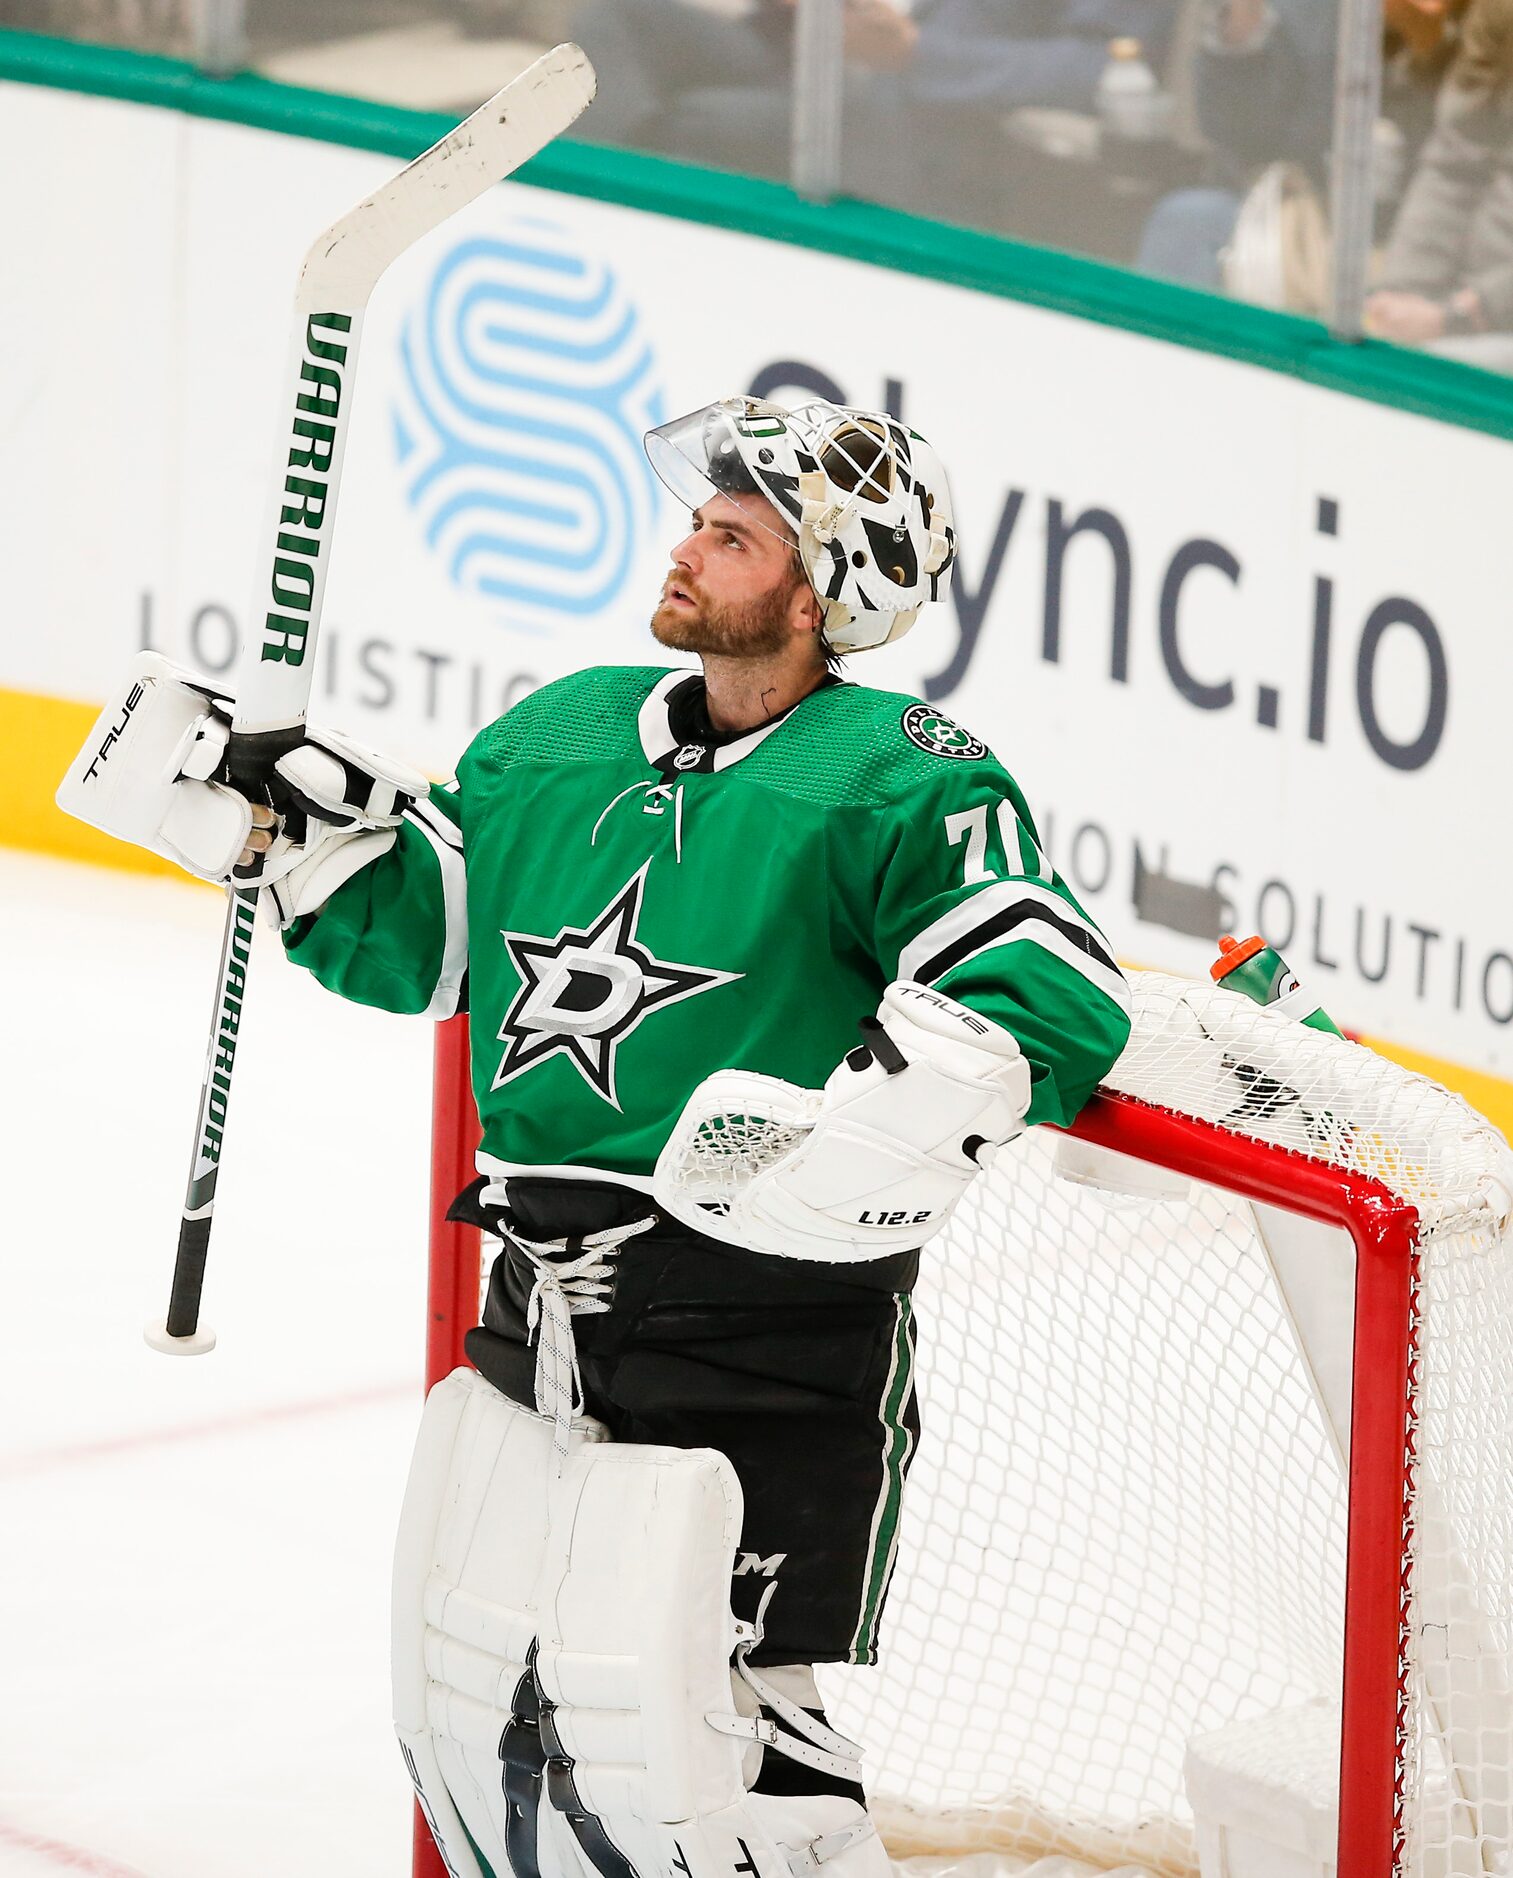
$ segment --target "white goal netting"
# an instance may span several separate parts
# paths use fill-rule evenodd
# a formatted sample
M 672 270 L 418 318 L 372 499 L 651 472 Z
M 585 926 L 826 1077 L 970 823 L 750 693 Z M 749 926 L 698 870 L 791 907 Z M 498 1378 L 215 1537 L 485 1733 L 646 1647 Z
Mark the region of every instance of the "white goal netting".
M 922 1440 L 908 1481 L 879 1669 L 827 1672 L 832 1719 L 865 1745 L 873 1803 L 895 1855 L 985 1850 L 1052 1855 L 1181 1878 L 1198 1870 L 1182 1767 L 1191 1743 L 1250 1720 L 1291 1710 L 1337 1717 L 1344 1658 L 1353 1264 L 1344 1235 L 1205 1182 L 1097 1157 L 1044 1129 L 1008 1150 L 925 1258 L 917 1300 Z M 1508 1678 L 1513 1611 L 1513 1264 L 1504 1230 L 1513 1166 L 1502 1138 L 1458 1097 L 1354 1044 L 1305 1029 L 1222 988 L 1137 973 L 1135 1034 L 1108 1085 L 1143 1102 L 1380 1182 L 1419 1211 L 1418 1248 L 1405 1247 L 1407 1386 L 1388 1377 L 1390 1438 L 1356 1445 L 1350 1459 L 1401 1498 L 1403 1616 L 1385 1642 L 1402 1689 L 1392 1752 L 1347 1754 L 1347 1776 L 1392 1805 L 1396 1871 L 1407 1878 L 1510 1871 L 1513 1714 Z

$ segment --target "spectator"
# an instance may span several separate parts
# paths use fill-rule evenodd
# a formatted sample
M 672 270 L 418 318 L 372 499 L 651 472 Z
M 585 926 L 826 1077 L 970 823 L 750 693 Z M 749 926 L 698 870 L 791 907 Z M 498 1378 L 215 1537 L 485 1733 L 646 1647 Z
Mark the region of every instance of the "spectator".
M 1179 190 L 1158 202 L 1145 228 L 1135 266 L 1142 271 L 1217 291 L 1222 288 L 1220 255 L 1231 237 L 1248 179 L 1260 166 L 1288 158 L 1321 180 L 1331 135 L 1337 10 L 1334 0 L 1214 0 L 1203 24 L 1193 76 L 1194 102 L 1199 127 L 1215 151 L 1218 174 L 1214 185 Z
M 907 72 L 910 97 L 934 109 L 989 111 L 996 115 L 1018 107 L 1041 106 L 1091 111 L 1112 38 L 1134 38 L 1141 42 L 1147 61 L 1159 70 L 1172 33 L 1174 0 L 928 0 L 913 9 L 919 38 Z
M 1025 229 L 1028 214 L 1031 238 L 1047 239 L 1047 216 L 1056 240 L 1076 226 L 1088 180 L 1069 165 L 1059 178 L 1031 173 L 1024 202 L 1016 200 L 1014 171 L 1004 145 L 1004 116 L 1029 106 L 1092 114 L 1112 39 L 1137 40 L 1147 64 L 1161 71 L 1171 37 L 1178 0 L 927 0 L 914 10 L 920 37 L 904 81 L 910 102 L 929 134 L 923 145 L 923 191 L 930 210 L 956 220 L 1013 232 Z
M 1465 20 L 1461 45 L 1440 92 L 1433 130 L 1420 156 L 1392 231 L 1379 288 L 1366 302 L 1366 326 L 1377 335 L 1504 371 L 1513 370 L 1513 0 L 1475 0 Z
M 1243 197 L 1259 170 L 1276 160 L 1297 163 L 1321 192 L 1327 189 L 1327 159 L 1331 141 L 1338 8 L 1335 0 L 1212 0 L 1201 31 L 1192 79 L 1195 112 L 1200 130 L 1212 148 L 1215 174 L 1212 184 L 1176 191 L 1158 204 L 1146 226 L 1136 264 L 1143 271 L 1216 291 L 1222 287 L 1221 256 L 1232 235 Z M 1384 0 L 1384 110 L 1414 150 L 1427 132 L 1431 95 L 1449 61 L 1465 0 Z
M 582 122 L 582 135 L 592 140 L 640 148 L 758 176 L 786 179 L 789 172 L 793 0 L 754 0 L 746 12 L 733 16 L 693 0 L 585 0 L 574 21 L 574 33 L 601 73 L 598 99 Z M 910 195 L 898 123 L 875 124 L 876 99 L 872 95 L 912 50 L 914 23 L 886 0 L 846 0 L 847 102 L 857 105 L 847 118 L 846 183 L 857 193 L 891 200 Z M 868 156 L 881 150 L 884 186 L 876 188 Z
M 846 193 L 928 211 L 956 201 L 956 184 L 997 145 L 1001 115 L 1021 104 L 1059 105 L 1090 110 L 1111 37 L 1136 36 L 1158 60 L 1169 36 L 1173 0 L 912 0 L 844 0 L 847 62 L 842 186 Z M 584 0 L 575 31 L 602 74 L 600 99 L 584 120 L 585 136 L 778 178 L 788 175 L 793 0 L 756 0 L 747 13 L 733 18 L 686 0 Z

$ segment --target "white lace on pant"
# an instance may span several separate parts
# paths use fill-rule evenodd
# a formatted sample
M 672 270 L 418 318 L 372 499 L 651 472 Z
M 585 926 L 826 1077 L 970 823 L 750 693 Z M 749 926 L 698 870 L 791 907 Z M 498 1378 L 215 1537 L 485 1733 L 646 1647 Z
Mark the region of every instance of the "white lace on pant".
M 534 1389 L 537 1412 L 554 1421 L 554 1448 L 561 1460 L 567 1456 L 572 1421 L 584 1406 L 582 1383 L 572 1324 L 573 1315 L 603 1314 L 610 1309 L 614 1259 L 624 1242 L 651 1229 L 658 1221 L 654 1215 L 588 1235 L 535 1240 L 510 1230 L 506 1240 L 529 1258 L 536 1275 L 527 1302 L 527 1330 L 537 1349 Z M 507 1182 L 486 1184 L 479 1197 L 484 1206 L 507 1204 Z

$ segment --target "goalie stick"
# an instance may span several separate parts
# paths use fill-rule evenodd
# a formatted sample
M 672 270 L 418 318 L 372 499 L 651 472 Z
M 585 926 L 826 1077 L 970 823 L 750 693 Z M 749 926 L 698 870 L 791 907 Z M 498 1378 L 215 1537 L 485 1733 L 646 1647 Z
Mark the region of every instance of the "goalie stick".
M 364 308 L 381 274 L 412 244 L 512 172 L 571 125 L 594 97 L 595 75 L 583 51 L 568 43 L 549 52 L 319 237 L 305 256 L 297 284 L 292 341 L 281 394 L 292 421 L 281 437 L 264 536 L 266 584 L 254 610 L 264 623 L 242 657 L 228 762 L 230 780 L 252 792 L 261 791 L 279 757 L 299 743 L 306 716 Z M 198 1354 L 213 1348 L 215 1334 L 199 1326 L 201 1297 L 258 890 L 238 887 L 230 890 L 219 975 L 168 1313 L 146 1330 L 147 1341 L 162 1352 Z

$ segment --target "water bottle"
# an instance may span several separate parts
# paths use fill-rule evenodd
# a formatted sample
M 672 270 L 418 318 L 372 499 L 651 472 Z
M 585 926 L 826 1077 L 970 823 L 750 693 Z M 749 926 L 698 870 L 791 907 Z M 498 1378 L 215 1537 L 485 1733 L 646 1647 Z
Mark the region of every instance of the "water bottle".
M 1343 1034 L 1319 1005 L 1317 1000 L 1274 949 L 1266 945 L 1258 934 L 1241 941 L 1228 934 L 1220 939 L 1220 957 L 1210 968 L 1212 979 L 1262 1005 L 1269 1005 L 1309 1027 L 1336 1036 Z
M 1164 135 L 1170 121 L 1172 100 L 1161 88 L 1153 71 L 1145 61 L 1141 42 L 1134 37 L 1113 38 L 1108 47 L 1108 59 L 1097 84 L 1095 99 L 1097 113 L 1105 136 L 1132 142 L 1148 142 Z

